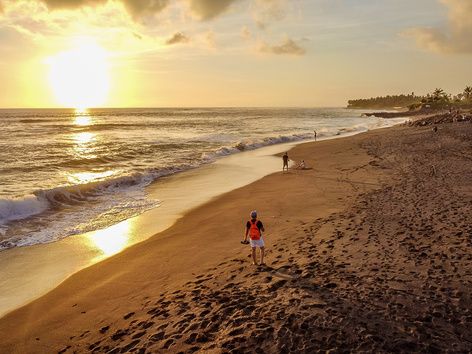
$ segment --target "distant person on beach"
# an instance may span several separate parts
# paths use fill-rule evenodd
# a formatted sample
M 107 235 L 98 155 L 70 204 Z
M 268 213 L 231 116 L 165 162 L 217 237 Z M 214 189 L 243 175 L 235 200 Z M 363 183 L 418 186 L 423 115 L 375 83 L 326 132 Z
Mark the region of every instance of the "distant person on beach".
M 283 156 L 283 172 L 285 169 L 286 168 L 288 172 L 288 161 L 289 159 L 287 151 Z
M 314 138 L 316 142 L 317 136 L 317 132 L 318 131 L 314 130 Z
M 249 241 L 252 251 L 252 257 L 254 265 L 258 265 L 256 257 L 256 247 L 260 247 L 260 265 L 265 265 L 264 260 L 264 242 L 262 236 L 262 234 L 265 230 L 263 225 L 261 221 L 257 219 L 257 211 L 253 210 L 250 214 L 251 219 L 246 223 L 246 229 L 244 239 L 241 243 L 246 244 L 248 243 L 248 235 L 249 237 Z
M 297 165 L 296 169 L 306 169 L 306 164 L 304 160 L 303 160 Z

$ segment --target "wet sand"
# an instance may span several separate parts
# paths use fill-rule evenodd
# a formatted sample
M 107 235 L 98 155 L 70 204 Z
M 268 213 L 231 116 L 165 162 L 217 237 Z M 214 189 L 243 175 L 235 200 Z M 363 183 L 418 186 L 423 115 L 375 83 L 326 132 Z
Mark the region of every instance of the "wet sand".
M 424 352 L 446 351 L 465 352 L 472 350 L 472 142 L 472 123 L 441 124 L 435 133 L 428 127 L 403 126 L 375 131 L 343 139 L 298 145 L 289 154 L 294 161 L 304 159 L 310 169 L 276 173 L 217 198 L 187 213 L 169 229 L 73 276 L 51 292 L 0 320 L 0 352 L 193 352 L 315 352 L 319 351 Z M 257 208 L 266 227 L 267 267 L 252 267 L 249 247 L 240 244 L 248 212 Z

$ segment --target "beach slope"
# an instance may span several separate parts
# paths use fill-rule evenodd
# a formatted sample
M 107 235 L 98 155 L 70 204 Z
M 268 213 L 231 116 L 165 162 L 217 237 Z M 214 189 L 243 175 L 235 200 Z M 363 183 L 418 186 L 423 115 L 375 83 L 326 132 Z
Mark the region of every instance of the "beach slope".
M 169 229 L 106 260 L 74 275 L 48 294 L 0 319 L 0 352 L 132 352 L 254 351 L 257 347 L 262 352 L 313 352 L 318 350 L 419 351 L 467 351 L 472 349 L 472 196 L 471 123 L 442 124 L 436 132 L 427 127 L 398 127 L 374 131 L 347 138 L 299 145 L 288 153 L 293 160 L 304 160 L 309 168 L 270 175 L 252 184 L 223 195 L 188 213 Z M 257 208 L 266 229 L 267 267 L 251 266 L 249 247 L 240 244 L 248 212 Z

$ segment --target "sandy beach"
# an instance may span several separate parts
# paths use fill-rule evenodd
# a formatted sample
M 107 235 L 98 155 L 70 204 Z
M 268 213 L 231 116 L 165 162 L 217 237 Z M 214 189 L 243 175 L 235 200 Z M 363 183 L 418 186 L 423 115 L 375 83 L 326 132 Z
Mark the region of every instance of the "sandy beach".
M 288 153 L 293 161 L 305 160 L 308 169 L 271 174 L 249 185 L 222 195 L 184 215 L 171 228 L 75 274 L 46 295 L 0 319 L 1 353 L 146 352 L 255 352 L 268 353 L 333 351 L 406 352 L 470 352 L 472 348 L 472 164 L 472 125 L 469 121 L 441 124 L 435 133 L 430 127 L 401 126 L 373 131 L 346 138 L 298 145 Z M 251 209 L 257 209 L 266 229 L 265 238 L 267 249 L 266 267 L 251 265 L 249 246 L 239 244 Z

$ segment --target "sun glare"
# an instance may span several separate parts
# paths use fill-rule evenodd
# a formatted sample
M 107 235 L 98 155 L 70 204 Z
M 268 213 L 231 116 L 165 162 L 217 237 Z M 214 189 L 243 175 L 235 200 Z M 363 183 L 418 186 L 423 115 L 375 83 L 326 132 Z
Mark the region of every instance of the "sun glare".
M 90 117 L 91 116 L 76 116 L 74 119 L 74 124 L 78 126 L 85 126 L 90 125 L 92 121 Z
M 48 58 L 47 62 L 50 66 L 49 79 L 52 90 L 59 104 L 68 107 L 79 109 L 84 109 L 90 107 L 97 107 L 103 105 L 106 101 L 109 89 L 109 79 L 107 58 L 107 54 L 105 50 L 93 42 L 81 42 L 73 50 L 60 53 L 52 57 Z
M 102 252 L 102 256 L 109 256 L 117 253 L 126 247 L 129 242 L 129 238 L 133 228 L 133 221 L 129 219 L 112 226 L 105 229 L 94 232 L 89 236 L 90 240 L 92 241 L 94 246 Z

